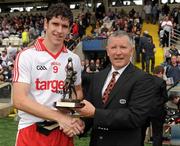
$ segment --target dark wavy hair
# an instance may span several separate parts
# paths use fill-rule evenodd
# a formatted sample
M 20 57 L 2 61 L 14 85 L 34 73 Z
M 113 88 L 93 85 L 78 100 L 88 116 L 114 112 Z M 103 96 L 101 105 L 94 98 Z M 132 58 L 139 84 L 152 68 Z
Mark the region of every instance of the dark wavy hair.
M 46 13 L 46 18 L 48 23 L 53 17 L 63 16 L 62 17 L 69 20 L 70 26 L 72 25 L 73 21 L 73 14 L 69 7 L 63 3 L 55 3 L 57 4 L 53 4 L 49 7 L 47 12 Z
M 163 75 L 164 71 L 164 67 L 159 65 L 155 67 L 153 71 L 153 74 L 157 74 L 162 73 Z

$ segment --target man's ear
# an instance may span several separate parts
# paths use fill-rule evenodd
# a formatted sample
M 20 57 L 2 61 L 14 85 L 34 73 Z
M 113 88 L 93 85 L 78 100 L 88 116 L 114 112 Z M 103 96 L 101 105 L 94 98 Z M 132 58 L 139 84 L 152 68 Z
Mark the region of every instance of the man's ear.
M 48 22 L 46 18 L 44 20 L 44 30 L 46 31 L 48 26 Z

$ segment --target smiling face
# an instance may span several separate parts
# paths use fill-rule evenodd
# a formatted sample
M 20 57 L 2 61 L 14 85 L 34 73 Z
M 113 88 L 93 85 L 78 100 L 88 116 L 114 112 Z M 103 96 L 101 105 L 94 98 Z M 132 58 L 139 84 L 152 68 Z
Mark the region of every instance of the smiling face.
M 47 19 L 45 19 L 44 28 L 46 30 L 46 34 L 45 38 L 49 41 L 50 44 L 51 42 L 51 45 L 56 46 L 62 46 L 65 38 L 69 32 L 69 26 L 70 28 L 69 20 L 60 16 L 56 17 L 53 17 L 51 20 L 47 21 Z
M 126 36 L 110 36 L 108 40 L 107 49 L 107 55 L 108 55 L 110 60 L 112 64 L 115 69 L 120 69 L 127 65 L 130 61 L 130 59 L 133 54 L 133 47 L 130 42 L 128 37 Z
M 171 62 L 172 64 L 176 64 L 177 62 L 177 57 L 173 55 L 172 57 L 171 55 Z

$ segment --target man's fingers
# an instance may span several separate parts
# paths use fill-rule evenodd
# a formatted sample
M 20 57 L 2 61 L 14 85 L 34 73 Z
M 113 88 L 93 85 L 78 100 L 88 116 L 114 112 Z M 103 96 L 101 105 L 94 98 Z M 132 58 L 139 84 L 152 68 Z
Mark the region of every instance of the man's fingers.
M 74 127 L 72 128 L 75 128 L 77 134 L 83 133 L 83 131 L 85 126 L 83 121 L 79 119 L 75 118 L 77 119 L 74 119 L 75 121 L 72 126 Z
M 73 128 L 75 135 L 79 135 L 80 133 L 79 129 L 76 127 Z
M 59 129 L 62 130 L 63 130 L 63 131 L 68 137 L 72 137 L 76 135 L 80 135 L 78 134 L 83 133 L 84 128 L 84 124 L 83 121 L 78 118 L 70 118 L 72 119 L 68 122 L 70 123 L 59 123 L 60 127 Z
M 73 137 L 74 135 L 75 134 L 71 131 L 67 132 L 69 133 L 64 133 L 69 137 Z
M 76 135 L 77 135 L 76 131 L 72 128 L 68 129 L 64 129 L 63 131 L 67 136 L 72 137 Z

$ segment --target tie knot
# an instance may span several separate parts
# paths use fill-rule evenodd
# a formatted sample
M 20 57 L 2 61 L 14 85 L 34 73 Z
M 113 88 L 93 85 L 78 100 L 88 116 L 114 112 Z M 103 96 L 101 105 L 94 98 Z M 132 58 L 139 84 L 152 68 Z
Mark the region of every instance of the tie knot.
M 120 74 L 116 71 L 115 70 L 112 74 L 113 79 L 117 74 Z

